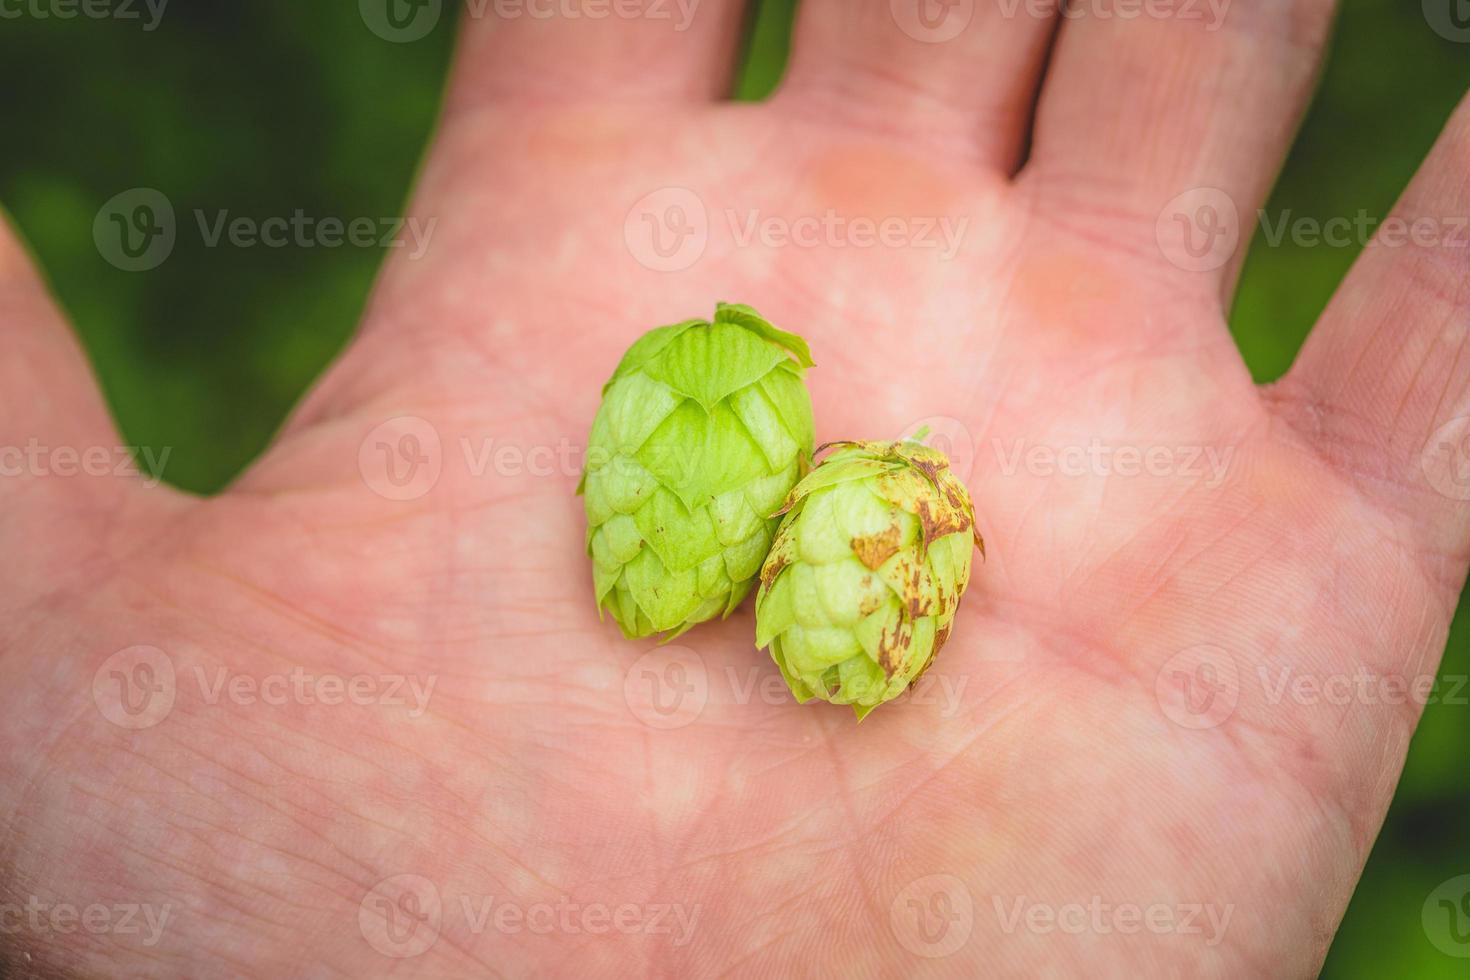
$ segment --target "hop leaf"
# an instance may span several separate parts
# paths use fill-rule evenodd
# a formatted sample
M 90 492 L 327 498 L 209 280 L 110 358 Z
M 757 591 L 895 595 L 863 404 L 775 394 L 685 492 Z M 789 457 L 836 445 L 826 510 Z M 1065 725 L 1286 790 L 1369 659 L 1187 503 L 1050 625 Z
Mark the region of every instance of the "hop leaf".
M 712 321 L 690 320 L 648 331 L 628 349 L 606 387 L 592 427 L 581 487 L 588 519 L 587 542 L 599 611 L 609 610 L 628 638 L 666 632 L 674 637 L 698 622 L 729 614 L 750 591 L 779 522 L 775 509 L 809 468 L 813 441 L 812 411 L 802 372 L 813 364 L 805 340 L 775 328 L 747 305 L 720 304 Z

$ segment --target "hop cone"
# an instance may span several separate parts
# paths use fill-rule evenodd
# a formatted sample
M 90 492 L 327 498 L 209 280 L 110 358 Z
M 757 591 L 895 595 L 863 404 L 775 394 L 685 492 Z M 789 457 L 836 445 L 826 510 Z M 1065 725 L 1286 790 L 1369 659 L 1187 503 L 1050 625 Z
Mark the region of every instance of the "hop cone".
M 592 427 L 582 485 L 588 522 L 587 549 L 593 560 L 595 593 L 600 612 L 606 608 L 629 638 L 670 631 L 671 637 L 702 621 L 729 614 L 750 591 L 780 519 L 774 513 L 809 466 L 813 439 L 812 409 L 801 374 L 813 364 L 804 339 L 773 327 L 748 306 L 720 304 L 712 322 L 692 320 L 651 330 L 629 348 L 608 384 Z
M 854 707 L 860 720 L 878 705 L 898 696 L 929 666 L 947 638 L 971 571 L 972 548 L 984 546 L 975 525 L 970 497 L 943 454 L 915 441 L 891 443 L 843 442 L 790 492 L 782 511 L 786 514 L 762 570 L 756 608 L 758 645 L 767 646 L 798 702 L 817 698 Z

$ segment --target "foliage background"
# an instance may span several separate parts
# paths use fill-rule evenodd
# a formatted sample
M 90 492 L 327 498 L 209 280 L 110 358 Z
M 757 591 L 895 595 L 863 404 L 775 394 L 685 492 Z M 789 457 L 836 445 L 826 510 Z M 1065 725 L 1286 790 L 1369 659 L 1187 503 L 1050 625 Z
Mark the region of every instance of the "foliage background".
M 352 1 L 253 0 L 248 5 L 172 1 L 152 32 L 139 21 L 43 18 L 29 0 L 19 16 L 0 20 L 0 194 L 77 327 L 128 441 L 172 450 L 166 477 L 179 486 L 206 493 L 222 486 L 262 448 L 298 396 L 348 339 L 384 253 L 362 248 L 205 248 L 198 234 L 183 234 L 168 262 L 146 274 L 120 272 L 102 259 L 92 241 L 92 219 L 108 198 L 136 185 L 163 189 L 184 222 L 195 208 L 248 216 L 384 217 L 399 214 L 434 120 L 453 40 L 452 10 L 424 40 L 390 44 L 368 31 Z M 1456 44 L 1431 31 L 1420 3 L 1403 0 L 1346 0 L 1321 88 L 1267 212 L 1322 219 L 1385 214 L 1470 83 L 1470 44 Z M 1470 841 L 1463 832 L 1470 807 L 1470 774 L 1463 763 L 1470 730 L 1469 689 L 1459 702 L 1428 707 L 1389 818 L 1323 973 L 1329 978 L 1464 977 L 1470 961 L 1448 957 L 1428 942 L 1420 919 L 1424 901 L 1439 882 L 1470 871 Z M 1238 293 L 1231 326 L 1257 379 L 1269 381 L 1284 370 L 1358 249 L 1267 244 L 1258 233 Z M 740 97 L 757 98 L 774 86 L 784 63 L 795 0 L 762 0 L 755 19 Z M 1442 674 L 1462 679 L 1470 670 L 1470 634 L 1463 614 L 1457 618 Z

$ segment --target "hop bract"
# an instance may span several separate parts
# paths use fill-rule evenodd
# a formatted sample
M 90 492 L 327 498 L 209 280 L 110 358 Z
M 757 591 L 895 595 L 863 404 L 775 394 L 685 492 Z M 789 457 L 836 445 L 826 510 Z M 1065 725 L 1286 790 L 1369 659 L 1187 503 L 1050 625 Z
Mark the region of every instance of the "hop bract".
M 927 669 L 946 640 L 971 572 L 972 548 L 984 546 L 975 525 L 970 497 L 941 452 L 912 441 L 896 442 L 843 442 L 791 491 L 782 510 L 786 513 L 762 570 L 756 608 L 758 645 L 767 646 L 798 702 L 815 698 L 853 706 L 860 720 L 876 706 L 898 696 Z
M 675 635 L 702 621 L 729 614 L 750 591 L 780 520 L 774 513 L 810 465 L 813 437 L 812 409 L 802 375 L 813 364 L 805 340 L 774 327 L 748 306 L 720 304 L 712 321 L 692 320 L 651 330 L 629 348 L 607 385 L 592 427 L 581 488 L 588 518 L 587 549 L 593 560 L 597 607 L 610 611 L 627 637 L 638 637 L 668 631 Z

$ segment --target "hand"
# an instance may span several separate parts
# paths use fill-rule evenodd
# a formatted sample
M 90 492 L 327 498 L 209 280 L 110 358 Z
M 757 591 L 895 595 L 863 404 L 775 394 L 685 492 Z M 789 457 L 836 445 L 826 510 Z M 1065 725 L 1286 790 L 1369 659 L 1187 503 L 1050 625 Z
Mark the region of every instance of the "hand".
M 1054 21 L 982 2 L 964 32 L 940 44 L 911 40 L 879 0 L 805 2 L 787 83 L 767 105 L 723 104 L 741 13 L 735 0 L 706 0 L 691 19 L 467 21 L 441 129 L 410 213 L 437 222 L 427 253 L 390 261 L 357 338 L 262 458 L 227 493 L 202 501 L 132 481 L 27 475 L 0 482 L 3 593 L 0 795 L 6 901 L 143 906 L 161 929 L 62 930 L 46 917 L 2 920 L 6 961 L 81 975 L 475 975 L 651 973 L 1309 976 L 1319 967 L 1386 811 L 1419 710 L 1412 697 L 1311 698 L 1294 685 L 1378 676 L 1372 691 L 1433 676 L 1466 569 L 1470 516 L 1451 465 L 1467 394 L 1462 251 L 1420 244 L 1366 251 L 1284 381 L 1255 388 L 1226 330 L 1224 313 L 1244 248 L 1207 233 L 1239 226 L 1264 200 L 1306 100 L 1331 13 L 1323 0 L 1231 4 L 1224 21 L 1068 19 L 1040 82 Z M 968 473 L 988 551 L 927 685 L 856 726 L 848 710 L 769 696 L 777 671 L 754 645 L 751 607 L 665 647 L 623 641 L 594 611 L 575 455 L 620 351 L 644 328 L 712 312 L 716 300 L 743 301 L 812 342 L 818 439 L 892 437 L 934 415 Z M 118 445 L 74 344 L 13 240 L 0 247 L 0 445 Z M 1470 113 L 1461 110 L 1399 207 L 1406 218 L 1466 213 Z M 789 222 L 823 215 L 897 221 L 899 242 L 862 248 L 851 225 L 783 244 Z M 709 228 L 665 273 L 643 215 L 669 233 L 692 198 Z

